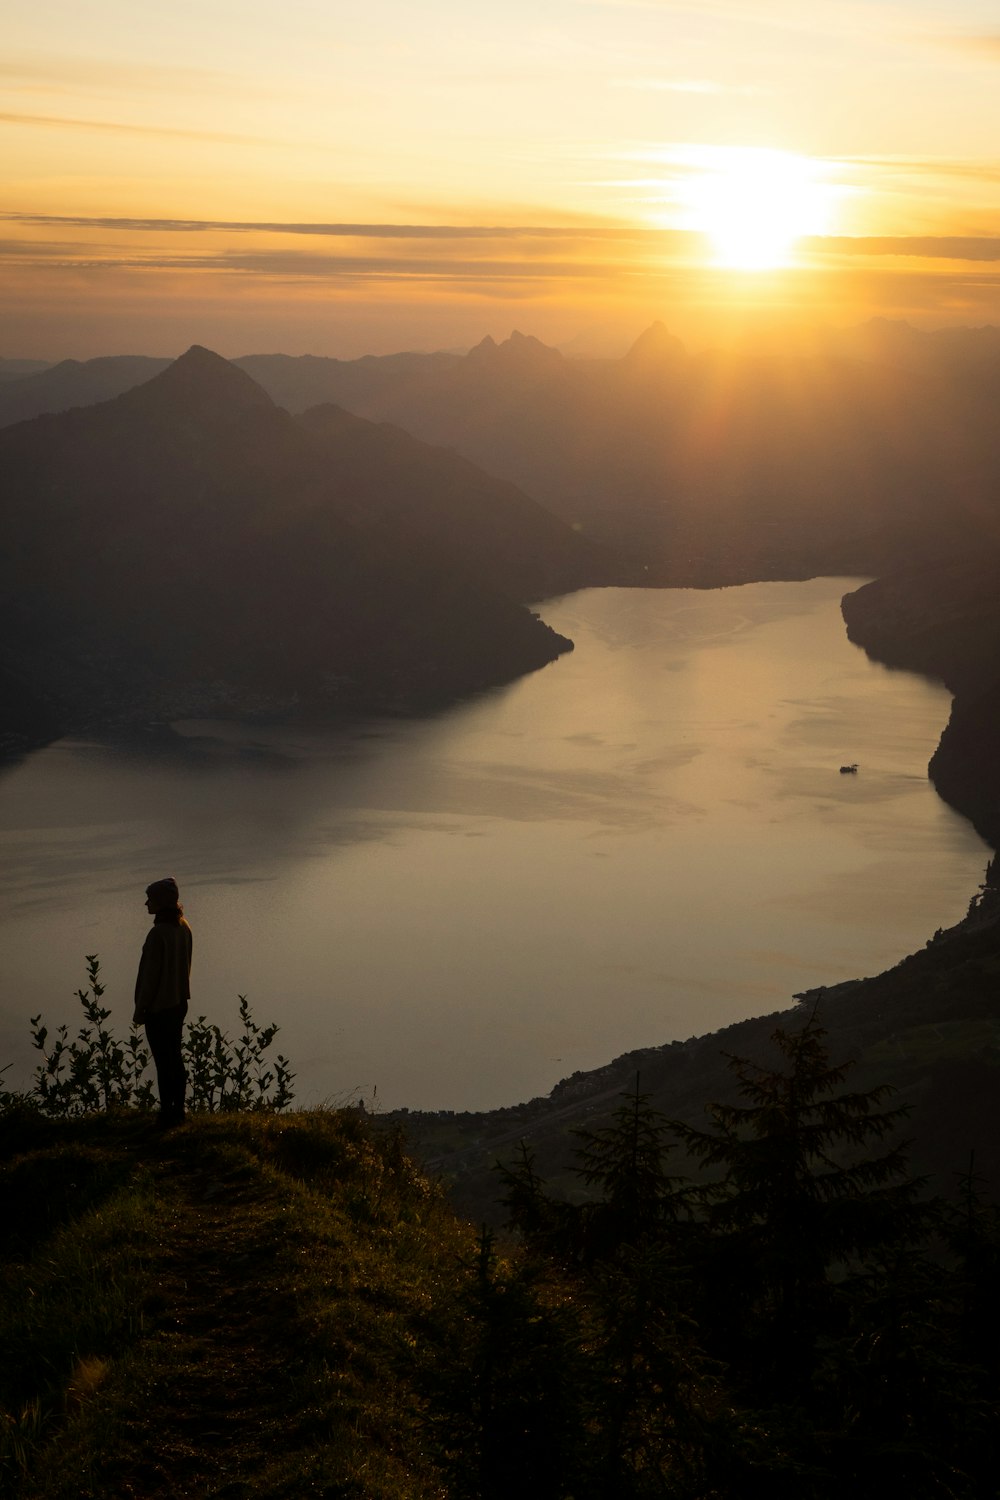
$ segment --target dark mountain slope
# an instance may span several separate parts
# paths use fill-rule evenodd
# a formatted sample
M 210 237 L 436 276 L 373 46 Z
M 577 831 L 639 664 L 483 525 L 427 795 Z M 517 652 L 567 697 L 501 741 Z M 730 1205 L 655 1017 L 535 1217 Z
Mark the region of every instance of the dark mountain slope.
M 1000 590 L 1000 551 L 986 547 L 978 554 L 887 576 L 845 597 L 842 606 L 850 637 L 878 661 L 940 677 L 955 695 L 950 719 L 930 765 L 931 777 L 941 795 L 974 823 L 980 833 L 996 847 L 1000 842 Z
M 265 354 L 244 356 L 232 361 L 262 385 L 279 405 L 297 414 L 317 405 L 329 403 L 348 405 L 377 401 L 382 390 L 388 387 L 404 389 L 411 385 L 418 385 L 431 374 L 463 365 L 463 355 L 443 353 L 401 353 L 387 356 L 366 356 L 352 360 L 306 355 Z
M 491 577 L 495 585 L 521 599 L 538 599 L 596 583 L 633 581 L 614 554 L 570 530 L 567 525 L 511 484 L 496 480 L 456 452 L 427 445 L 396 426 L 361 419 L 332 404 L 309 409 L 299 420 L 304 429 L 326 442 L 341 485 L 348 489 L 359 521 L 388 528 L 403 546 L 423 552 L 429 548 L 450 567 Z
M 489 372 L 477 368 L 458 394 L 456 377 L 438 399 L 382 401 L 380 414 L 438 442 L 454 442 L 471 458 L 527 487 L 567 519 L 580 520 L 591 533 L 613 541 L 639 536 L 652 564 L 675 566 L 691 555 L 717 555 L 734 537 L 750 565 L 759 568 L 769 551 L 812 566 L 866 561 L 866 537 L 888 525 L 899 542 L 932 524 L 946 494 L 965 484 L 981 494 L 984 477 L 995 473 L 996 433 L 960 402 L 943 380 L 839 360 L 774 357 L 668 359 L 652 365 L 631 356 L 603 370 L 535 368 L 533 380 L 519 383 L 520 399 L 495 393 L 508 379 L 497 358 Z
M 729 354 L 689 355 L 662 325 L 654 324 L 621 360 L 573 360 L 521 333 L 499 344 L 487 337 L 467 354 L 404 354 L 345 361 L 257 354 L 236 362 L 294 413 L 329 401 L 371 421 L 394 423 L 426 442 L 451 449 L 528 492 L 588 537 L 629 554 L 654 583 L 708 584 L 829 572 L 879 572 L 971 545 L 1000 524 L 1000 331 L 962 328 L 925 335 L 903 325 L 875 323 L 855 332 L 800 338 L 796 350 L 760 343 Z M 46 396 L 49 406 L 93 399 L 86 388 L 100 374 L 123 378 L 126 360 L 62 366 L 0 387 L 0 423 L 6 402 Z
M 513 593 L 513 567 L 494 580 L 487 565 L 462 570 L 436 550 L 431 536 L 418 548 L 359 504 L 361 456 L 354 454 L 355 475 L 338 467 L 335 442 L 296 423 L 243 372 L 197 346 L 149 383 L 102 405 L 20 424 L 0 434 L 0 463 L 8 480 L 3 511 L 7 546 L 0 568 L 4 649 L 0 666 L 15 667 L 76 723 L 228 709 L 242 713 L 293 708 L 419 707 L 510 678 L 552 660 L 569 644 L 523 608 Z M 398 485 L 408 484 L 404 463 L 394 469 Z
M 0 388 L 0 427 L 42 414 L 90 405 L 113 398 L 141 382 L 145 382 L 167 367 L 170 360 L 143 356 L 110 356 L 85 361 L 67 360 L 41 370 L 4 381 Z
M 577 1073 L 559 1083 L 547 1097 L 492 1112 L 456 1114 L 403 1111 L 389 1118 L 403 1125 L 411 1146 L 430 1169 L 442 1173 L 461 1212 L 474 1221 L 503 1222 L 496 1161 L 514 1162 L 523 1140 L 535 1155 L 537 1172 L 560 1194 L 579 1202 L 587 1191 L 572 1170 L 580 1144 L 574 1131 L 601 1129 L 636 1082 L 665 1115 L 707 1129 L 707 1101 L 737 1102 L 729 1058 L 738 1056 L 773 1065 L 772 1034 L 777 1027 L 796 1033 L 814 1011 L 829 1034 L 833 1061 L 856 1060 L 852 1086 L 861 1090 L 887 1082 L 899 1091 L 894 1101 L 913 1110 L 903 1129 L 915 1173 L 929 1175 L 928 1190 L 951 1195 L 973 1152 L 989 1196 L 1000 1201 L 1000 1061 L 997 990 L 1000 973 L 1000 888 L 992 884 L 974 903 L 967 918 L 885 973 L 805 997 L 805 1003 L 780 1013 L 748 1019 L 714 1033 L 630 1052 L 597 1070 Z M 679 1151 L 669 1162 L 671 1172 L 694 1170 Z
M 27 376 L 37 374 L 50 367 L 51 362 L 43 360 L 8 358 L 0 358 L 0 381 L 4 382 L 12 379 L 19 380 Z
M 993 341 L 974 337 L 916 341 L 922 353 L 910 363 L 893 358 L 900 339 L 815 342 L 808 352 L 776 353 L 752 348 L 735 354 L 689 356 L 661 325 L 652 326 L 621 361 L 571 360 L 518 333 L 501 345 L 487 338 L 464 358 L 410 356 L 405 367 L 380 359 L 323 366 L 322 381 L 331 399 L 362 416 L 398 424 L 429 442 L 449 447 L 524 488 L 585 533 L 641 558 L 660 582 L 714 582 L 825 571 L 878 571 L 892 558 L 934 556 L 943 541 L 977 536 L 985 517 L 994 518 L 1000 461 L 999 385 L 989 356 Z M 257 356 L 253 369 L 268 386 L 274 357 Z M 289 390 L 288 361 L 275 376 Z
M 1000 328 L 988 325 L 977 327 L 947 327 L 934 330 L 919 330 L 901 320 L 876 317 L 857 327 L 827 335 L 827 340 L 848 357 L 865 359 L 871 362 L 930 373 L 947 373 L 964 378 L 991 379 L 1000 369 Z
M 974 695 L 964 695 L 955 700 L 951 716 L 930 764 L 930 774 L 937 790 L 949 803 L 967 815 L 981 834 L 995 845 L 1000 843 L 1000 679 L 994 678 L 990 685 Z

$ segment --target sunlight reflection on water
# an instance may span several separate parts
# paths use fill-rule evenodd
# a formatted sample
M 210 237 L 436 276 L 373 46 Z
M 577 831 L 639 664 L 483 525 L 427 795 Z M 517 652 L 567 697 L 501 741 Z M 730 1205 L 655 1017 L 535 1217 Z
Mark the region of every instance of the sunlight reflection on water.
M 101 953 L 110 1000 L 123 1026 L 146 920 L 141 891 L 153 876 L 176 874 L 196 936 L 196 1006 L 227 1027 L 235 1024 L 237 992 L 282 1026 L 281 1043 L 299 1072 L 300 1103 L 372 1094 L 386 1107 L 488 1107 L 541 1094 L 574 1069 L 596 1067 L 631 1047 L 660 1044 L 788 1005 L 793 991 L 881 970 L 962 914 L 982 875 L 988 852 L 971 828 L 936 797 L 925 770 L 950 708 L 941 686 L 875 666 L 847 641 L 837 604 L 850 579 L 711 591 L 588 590 L 539 607 L 577 649 L 545 670 L 428 720 L 370 722 L 343 729 L 188 723 L 128 745 L 65 741 L 32 755 L 0 776 L 0 842 L 3 846 L 0 1053 L 26 1072 L 28 1013 L 71 1020 L 85 952 Z M 845 760 L 861 763 L 857 778 L 838 775 Z

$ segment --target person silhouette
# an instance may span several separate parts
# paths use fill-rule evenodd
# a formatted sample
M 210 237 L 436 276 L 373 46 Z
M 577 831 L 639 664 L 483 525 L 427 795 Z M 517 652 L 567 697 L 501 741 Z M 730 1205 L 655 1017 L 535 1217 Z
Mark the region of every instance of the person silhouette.
M 145 890 L 146 909 L 153 917 L 153 925 L 144 941 L 136 982 L 133 1024 L 143 1024 L 156 1069 L 159 1103 L 158 1125 L 165 1129 L 184 1122 L 186 1077 L 181 1050 L 182 1031 L 190 997 L 190 977 L 193 943 L 192 931 L 184 917 L 176 882 L 171 876 L 154 881 Z

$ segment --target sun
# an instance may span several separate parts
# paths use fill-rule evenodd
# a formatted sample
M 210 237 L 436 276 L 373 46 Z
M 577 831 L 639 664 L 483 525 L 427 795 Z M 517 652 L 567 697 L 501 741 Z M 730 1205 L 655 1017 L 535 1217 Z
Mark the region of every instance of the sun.
M 685 227 L 703 232 L 711 245 L 715 266 L 747 271 L 766 270 L 793 265 L 796 242 L 803 236 L 822 233 L 828 228 L 836 189 L 823 179 L 824 165 L 812 159 L 781 150 L 761 148 L 691 146 L 671 153 L 683 172 L 677 187 Z

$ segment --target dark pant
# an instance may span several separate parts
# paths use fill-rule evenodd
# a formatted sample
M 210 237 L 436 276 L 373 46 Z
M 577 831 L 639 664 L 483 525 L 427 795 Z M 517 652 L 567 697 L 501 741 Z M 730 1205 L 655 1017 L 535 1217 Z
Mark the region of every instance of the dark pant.
M 150 1016 L 145 1021 L 146 1036 L 156 1069 L 161 1115 L 176 1119 L 183 1119 L 186 1082 L 186 1075 L 182 1060 L 181 1043 L 183 1024 L 188 1005 L 184 1004 Z

